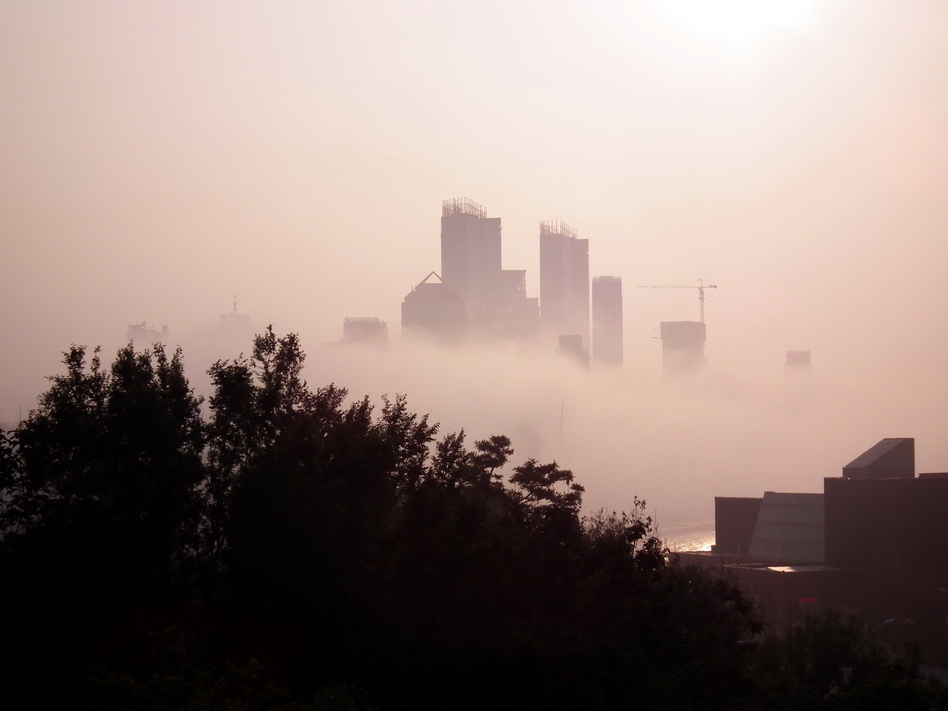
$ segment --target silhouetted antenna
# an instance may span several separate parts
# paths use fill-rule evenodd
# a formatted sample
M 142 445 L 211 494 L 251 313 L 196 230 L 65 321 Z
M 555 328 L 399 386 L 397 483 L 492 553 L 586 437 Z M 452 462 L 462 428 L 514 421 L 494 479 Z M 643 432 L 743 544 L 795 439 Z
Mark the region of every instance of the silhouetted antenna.
M 234 293 L 233 298 L 233 314 L 236 315 L 237 313 L 237 302 L 236 293 Z
M 700 310 L 700 322 L 704 324 L 705 320 L 704 304 L 705 298 L 704 289 L 716 289 L 718 285 L 705 285 L 702 279 L 698 279 L 698 285 L 639 285 L 639 288 L 691 288 L 698 289 L 698 295 Z

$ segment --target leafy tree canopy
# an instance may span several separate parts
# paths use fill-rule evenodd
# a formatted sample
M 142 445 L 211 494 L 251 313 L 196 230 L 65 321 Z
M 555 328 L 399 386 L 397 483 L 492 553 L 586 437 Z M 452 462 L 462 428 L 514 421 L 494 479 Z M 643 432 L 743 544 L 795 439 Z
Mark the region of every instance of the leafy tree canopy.
M 405 396 L 384 397 L 379 408 L 333 384 L 311 389 L 303 377 L 305 355 L 295 334 L 277 336 L 271 328 L 255 339 L 251 356 L 213 363 L 206 414 L 187 382 L 181 351 L 121 349 L 108 369 L 98 354 L 74 345 L 34 411 L 11 433 L 0 433 L 0 560 L 9 610 L 18 611 L 5 627 L 7 644 L 20 654 L 5 670 L 8 693 L 18 690 L 50 708 L 276 708 L 351 709 L 425 707 L 458 708 L 753 708 L 764 678 L 774 689 L 787 682 L 792 654 L 768 667 L 746 641 L 761 631 L 751 603 L 717 574 L 679 567 L 655 535 L 643 501 L 634 498 L 630 512 L 582 516 L 582 487 L 567 468 L 530 459 L 515 465 L 511 439 L 496 434 L 468 445 L 465 431 L 442 434 L 426 415 L 412 413 Z M 27 682 L 40 669 L 57 684 L 31 688 Z

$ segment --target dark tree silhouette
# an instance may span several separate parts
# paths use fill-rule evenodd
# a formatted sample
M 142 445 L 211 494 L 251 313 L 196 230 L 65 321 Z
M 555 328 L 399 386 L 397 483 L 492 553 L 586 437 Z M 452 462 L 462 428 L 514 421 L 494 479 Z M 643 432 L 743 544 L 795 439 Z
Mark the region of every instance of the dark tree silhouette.
M 3 550 L 8 611 L 16 610 L 7 629 L 7 639 L 19 649 L 14 674 L 20 678 L 44 668 L 62 677 L 63 684 L 81 686 L 99 664 L 119 660 L 133 666 L 138 660 L 128 652 L 140 622 L 173 604 L 176 585 L 186 573 L 185 554 L 194 544 L 199 502 L 197 487 L 202 478 L 203 425 L 199 415 L 199 402 L 187 385 L 180 351 L 169 358 L 161 346 L 137 354 L 130 346 L 119 351 L 110 370 L 104 371 L 97 351 L 88 362 L 84 348 L 72 347 L 65 355 L 66 374 L 51 377 L 52 385 L 14 434 L 15 455 L 7 454 Z M 41 697 L 59 687 L 47 685 L 35 689 Z
M 512 467 L 514 449 L 508 437 L 494 434 L 468 447 L 464 430 L 439 436 L 439 426 L 410 410 L 406 396 L 383 397 L 379 408 L 333 384 L 312 389 L 303 378 L 305 355 L 295 334 L 278 337 L 271 328 L 256 338 L 251 356 L 213 364 L 206 420 L 185 378 L 181 352 L 120 350 L 109 370 L 74 346 L 36 409 L 13 433 L 0 433 L 0 551 L 6 607 L 5 643 L 19 654 L 5 666 L 4 688 L 50 708 L 255 709 L 485 708 L 612 709 L 752 709 L 794 680 L 825 690 L 825 678 L 811 684 L 789 661 L 798 652 L 771 645 L 763 657 L 750 642 L 760 631 L 751 602 L 717 574 L 679 567 L 655 533 L 643 501 L 634 498 L 629 512 L 581 517 L 583 488 L 568 469 L 531 459 Z M 29 685 L 40 670 L 56 684 Z M 817 661 L 820 650 L 808 649 L 802 656 Z M 900 690 L 919 690 L 910 678 Z

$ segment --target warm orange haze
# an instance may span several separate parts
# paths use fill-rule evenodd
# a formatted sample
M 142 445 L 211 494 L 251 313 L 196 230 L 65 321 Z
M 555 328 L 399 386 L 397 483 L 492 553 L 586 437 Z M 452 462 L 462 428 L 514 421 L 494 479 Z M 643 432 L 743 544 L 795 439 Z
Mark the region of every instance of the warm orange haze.
M 948 5 L 938 0 L 834 0 L 774 3 L 702 3 L 621 2 L 353 3 L 101 2 L 5 2 L 0 7 L 0 424 L 11 426 L 33 406 L 70 343 L 103 345 L 107 360 L 123 344 L 129 324 L 168 325 L 171 344 L 181 344 L 193 386 L 205 393 L 212 360 L 237 354 L 212 345 L 219 318 L 236 306 L 258 327 L 301 334 L 310 383 L 337 382 L 356 396 L 407 393 L 410 407 L 475 440 L 499 432 L 512 437 L 516 461 L 532 456 L 569 466 L 586 488 L 586 508 L 626 509 L 635 494 L 646 499 L 663 527 L 711 520 L 714 495 L 758 496 L 762 490 L 816 491 L 856 453 L 883 437 L 915 437 L 918 471 L 946 471 L 948 248 Z M 580 370 L 553 356 L 485 346 L 449 353 L 400 338 L 400 303 L 413 286 L 439 267 L 440 201 L 467 195 L 503 221 L 503 268 L 527 270 L 527 295 L 539 297 L 539 223 L 564 219 L 588 242 L 590 274 L 623 276 L 624 365 L 620 373 Z M 698 284 L 716 284 L 706 298 L 707 367 L 700 377 L 663 384 L 659 322 L 698 319 L 698 300 L 691 289 L 637 289 L 638 285 Z M 340 337 L 345 316 L 377 316 L 390 325 L 389 350 L 322 348 Z M 800 379 L 783 372 L 787 350 L 810 350 L 814 370 Z

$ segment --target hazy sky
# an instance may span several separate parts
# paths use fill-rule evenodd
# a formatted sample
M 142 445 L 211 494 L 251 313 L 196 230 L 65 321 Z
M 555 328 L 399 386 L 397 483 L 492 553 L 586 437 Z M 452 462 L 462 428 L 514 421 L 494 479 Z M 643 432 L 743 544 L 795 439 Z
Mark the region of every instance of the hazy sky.
M 330 358 L 318 371 L 317 344 L 339 338 L 344 316 L 373 314 L 387 321 L 397 342 L 401 299 L 430 271 L 439 269 L 440 203 L 445 198 L 468 195 L 503 220 L 504 268 L 527 269 L 529 295 L 538 295 L 538 222 L 565 219 L 590 243 L 590 272 L 624 277 L 627 368 L 623 387 L 580 386 L 566 394 L 538 376 L 507 387 L 502 427 L 535 421 L 537 448 L 590 478 L 621 479 L 620 460 L 640 456 L 640 467 L 671 468 L 666 489 L 731 473 L 734 483 L 722 494 L 791 487 L 790 473 L 772 482 L 763 468 L 782 459 L 829 466 L 799 476 L 807 491 L 883 436 L 916 436 L 920 470 L 948 469 L 945 439 L 948 277 L 948 4 L 940 0 L 820 0 L 797 4 L 795 20 L 755 32 L 761 2 L 720 1 L 703 21 L 684 3 L 606 0 L 334 2 L 3 0 L 0 8 L 0 417 L 9 422 L 29 407 L 70 342 L 120 347 L 129 323 L 167 324 L 182 344 L 213 327 L 237 294 L 239 310 L 280 331 L 298 331 L 311 355 L 311 380 L 351 378 L 356 393 L 413 392 L 434 417 L 474 429 L 490 418 L 491 403 L 468 368 L 443 381 L 426 380 L 404 364 L 362 371 Z M 694 291 L 637 289 L 638 284 L 693 284 L 700 278 L 720 286 L 706 298 L 710 381 L 684 405 L 657 391 L 660 321 L 698 318 Z M 785 392 L 782 369 L 786 349 L 812 350 L 816 402 Z M 734 452 L 752 441 L 759 459 L 745 463 Z M 569 436 L 592 452 L 569 462 Z M 731 453 L 700 471 L 720 449 Z

